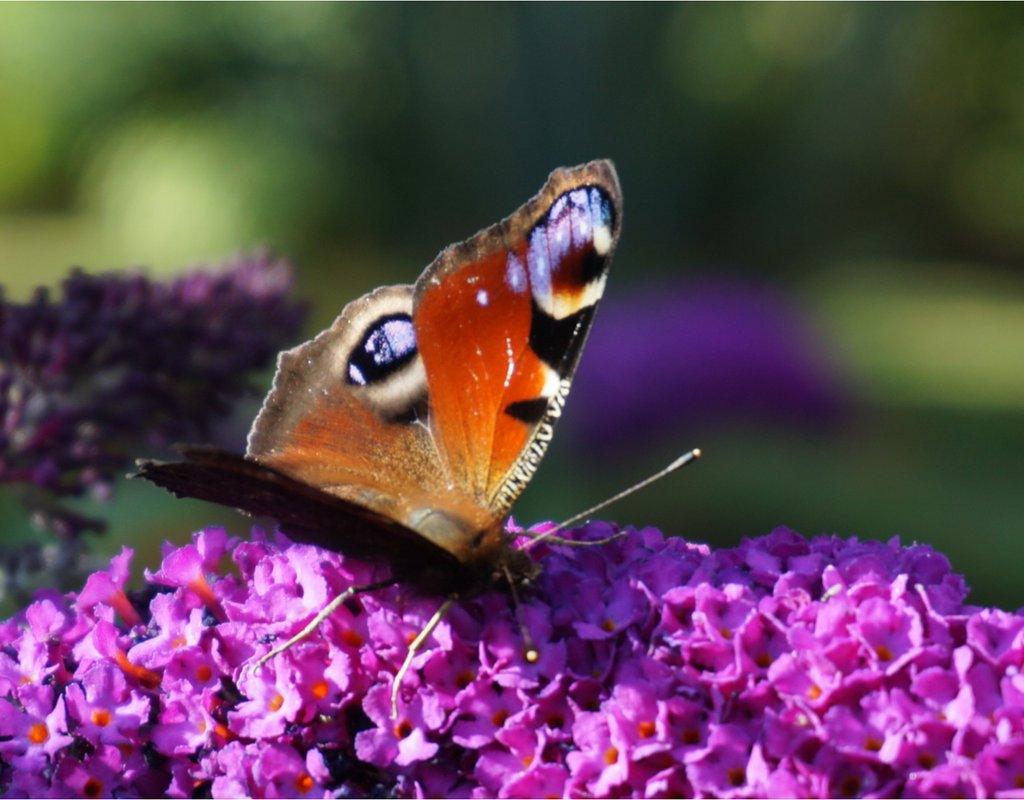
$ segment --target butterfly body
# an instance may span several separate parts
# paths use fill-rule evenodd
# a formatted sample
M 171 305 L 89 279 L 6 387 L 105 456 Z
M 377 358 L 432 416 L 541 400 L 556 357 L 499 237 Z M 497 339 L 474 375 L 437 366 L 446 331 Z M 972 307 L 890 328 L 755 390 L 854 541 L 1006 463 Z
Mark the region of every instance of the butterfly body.
M 197 497 L 274 518 L 294 537 L 361 557 L 386 560 L 402 578 L 439 592 L 489 583 L 497 573 L 525 581 L 536 570 L 531 561 L 512 547 L 502 521 L 532 476 L 551 439 L 604 284 L 621 224 L 621 194 L 613 165 L 605 160 L 553 172 L 539 194 L 503 221 L 443 250 L 413 285 L 385 286 L 347 305 L 329 329 L 280 356 L 273 386 L 250 431 L 245 457 L 201 448 L 186 449 L 184 462 L 140 462 L 140 474 L 180 495 Z

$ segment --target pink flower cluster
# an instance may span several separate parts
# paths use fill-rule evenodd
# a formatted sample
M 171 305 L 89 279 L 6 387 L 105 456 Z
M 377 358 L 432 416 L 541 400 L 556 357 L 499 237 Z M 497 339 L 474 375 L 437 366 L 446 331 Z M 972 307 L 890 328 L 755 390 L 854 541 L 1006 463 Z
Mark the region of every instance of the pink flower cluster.
M 545 572 L 523 595 L 518 621 L 507 593 L 495 590 L 456 604 L 428 641 L 402 685 L 398 719 L 390 718 L 391 683 L 411 641 L 440 603 L 401 586 L 359 596 L 340 608 L 311 638 L 256 670 L 251 661 L 302 627 L 337 591 L 382 577 L 379 571 L 336 554 L 258 533 L 243 543 L 209 528 L 184 547 L 169 547 L 142 594 L 126 591 L 131 552 L 126 549 L 73 596 L 45 595 L 0 627 L 0 785 L 6 796 L 402 796 L 991 796 L 1024 788 L 1024 615 L 965 606 L 966 585 L 931 548 L 825 536 L 807 540 L 785 529 L 717 551 L 645 529 L 593 548 L 537 547 Z M 584 540 L 612 534 L 611 525 L 595 522 L 572 534 Z M 541 653 L 536 664 L 523 659 L 522 621 Z M 229 553 L 235 570 L 221 570 Z

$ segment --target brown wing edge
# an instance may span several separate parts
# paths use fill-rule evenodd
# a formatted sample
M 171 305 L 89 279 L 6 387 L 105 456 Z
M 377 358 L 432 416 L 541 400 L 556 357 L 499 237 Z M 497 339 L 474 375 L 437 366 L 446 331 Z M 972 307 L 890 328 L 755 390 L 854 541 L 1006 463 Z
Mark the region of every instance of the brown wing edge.
M 249 515 L 270 517 L 279 521 L 282 531 L 295 541 L 322 547 L 359 559 L 390 564 L 398 578 L 422 585 L 453 584 L 466 569 L 453 556 L 405 526 L 372 510 L 329 494 L 238 455 L 214 448 L 187 446 L 179 448 L 185 461 L 169 462 L 142 459 L 136 462 L 138 471 L 128 477 L 144 478 L 178 496 L 203 500 L 235 508 Z
M 621 231 L 622 219 L 622 191 L 614 163 L 609 159 L 599 159 L 572 167 L 563 167 L 553 170 L 538 193 L 501 221 L 483 229 L 467 239 L 444 248 L 426 268 L 414 284 L 414 309 L 421 295 L 432 282 L 437 282 L 451 271 L 468 262 L 476 261 L 498 249 L 509 249 L 513 242 L 521 240 L 546 212 L 557 197 L 569 190 L 589 185 L 598 185 L 607 191 L 614 205 L 616 234 L 610 252 L 614 252 Z

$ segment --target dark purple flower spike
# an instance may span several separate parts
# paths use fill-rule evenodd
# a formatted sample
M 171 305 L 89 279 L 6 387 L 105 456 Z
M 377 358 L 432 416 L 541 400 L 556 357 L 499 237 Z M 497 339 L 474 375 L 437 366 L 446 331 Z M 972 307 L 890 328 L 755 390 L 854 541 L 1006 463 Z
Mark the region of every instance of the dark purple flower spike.
M 103 525 L 60 505 L 60 500 L 87 495 L 106 497 L 114 480 L 131 465 L 133 457 L 180 439 L 204 439 L 211 424 L 225 415 L 235 400 L 251 388 L 244 376 L 270 365 L 275 354 L 298 335 L 304 308 L 288 297 L 293 280 L 289 265 L 263 254 L 237 259 L 216 270 L 198 270 L 166 282 L 131 273 L 87 274 L 77 269 L 64 282 L 58 299 L 41 287 L 29 303 L 0 303 L 0 482 L 18 488 L 40 524 L 66 537 Z
M 296 632 L 342 589 L 384 577 L 377 569 L 333 553 L 259 533 L 242 543 L 210 528 L 183 548 L 167 547 L 146 605 L 124 592 L 131 552 L 123 552 L 76 595 L 45 594 L 0 628 L 0 788 L 6 796 L 117 795 L 316 797 L 368 795 L 506 797 L 559 796 L 991 796 L 1019 791 L 1024 779 L 1024 615 L 965 605 L 967 587 L 943 556 L 927 547 L 822 536 L 807 540 L 784 528 L 720 551 L 664 536 L 654 529 L 630 530 L 605 546 L 581 549 L 547 543 L 532 550 L 545 569 L 516 612 L 507 593 L 495 590 L 455 604 L 418 654 L 401 688 L 398 719 L 390 715 L 391 682 L 412 640 L 439 603 L 398 586 L 364 594 L 341 606 L 311 637 L 253 671 L 253 661 Z M 607 538 L 618 529 L 594 522 L 566 535 L 584 540 Z M 533 664 L 523 657 L 523 624 L 541 655 Z M 229 553 L 236 570 L 222 571 Z

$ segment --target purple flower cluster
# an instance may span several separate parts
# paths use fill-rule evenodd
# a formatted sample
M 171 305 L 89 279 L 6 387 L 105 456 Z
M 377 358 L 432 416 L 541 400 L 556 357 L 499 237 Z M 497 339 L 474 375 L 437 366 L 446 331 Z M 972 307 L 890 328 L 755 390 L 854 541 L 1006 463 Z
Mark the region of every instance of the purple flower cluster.
M 0 302 L 0 482 L 22 488 L 38 522 L 66 536 L 101 525 L 57 505 L 58 498 L 108 494 L 111 482 L 130 465 L 132 455 L 176 440 L 203 435 L 210 423 L 227 413 L 232 401 L 249 388 L 245 374 L 268 366 L 276 352 L 296 337 L 303 317 L 303 307 L 288 297 L 293 278 L 288 264 L 258 253 L 213 271 L 198 270 L 167 282 L 154 281 L 136 273 L 92 275 L 76 270 L 64 281 L 59 300 L 41 288 L 29 303 Z
M 708 424 L 733 419 L 796 420 L 801 426 L 829 424 L 838 419 L 849 402 L 848 389 L 823 336 L 788 297 L 769 286 L 742 280 L 705 277 L 654 285 L 639 290 L 611 293 L 604 299 L 578 373 L 574 380 L 573 412 L 563 423 L 587 447 L 621 448 L 655 441 L 678 428 L 682 419 L 706 434 Z
M 390 793 L 402 796 L 814 796 L 991 796 L 1024 788 L 1024 615 L 965 606 L 966 584 L 942 556 L 926 546 L 822 536 L 807 540 L 786 529 L 715 551 L 649 530 L 628 530 L 611 544 L 589 548 L 540 546 L 545 572 L 523 595 L 518 617 L 507 593 L 496 589 L 456 604 L 428 640 L 401 687 L 398 717 L 391 718 L 389 694 L 409 644 L 440 603 L 401 586 L 361 595 L 340 608 L 312 637 L 257 670 L 250 663 L 309 620 L 337 591 L 382 577 L 377 569 L 325 551 L 257 533 L 242 543 L 218 529 L 207 529 L 185 547 L 170 547 L 142 595 L 125 592 L 132 552 L 125 550 L 74 595 L 45 594 L 0 628 L 0 784 L 6 796 L 188 796 L 326 797 Z M 608 523 L 593 523 L 572 534 L 589 540 L 613 533 Z M 541 653 L 535 664 L 524 659 L 523 625 Z M 228 553 L 236 569 L 221 570 Z

